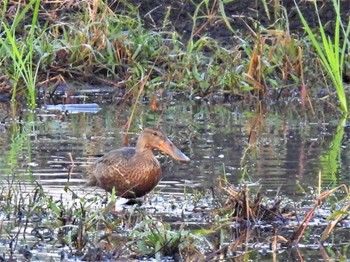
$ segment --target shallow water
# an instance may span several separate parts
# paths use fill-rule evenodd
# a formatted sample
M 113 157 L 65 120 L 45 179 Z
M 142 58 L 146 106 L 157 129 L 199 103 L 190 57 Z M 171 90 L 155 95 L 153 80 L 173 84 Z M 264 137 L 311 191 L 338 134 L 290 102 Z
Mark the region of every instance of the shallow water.
M 129 143 L 134 145 L 141 128 L 158 124 L 169 136 L 172 141 L 192 160 L 188 163 L 177 162 L 162 154 L 157 154 L 163 166 L 164 178 L 151 194 L 152 199 L 161 198 L 158 206 L 169 197 L 179 197 L 194 191 L 208 191 L 215 186 L 219 177 L 225 177 L 232 184 L 245 184 L 254 185 L 270 198 L 277 195 L 297 201 L 302 200 L 307 194 L 313 194 L 319 183 L 319 177 L 323 187 L 333 187 L 343 183 L 348 184 L 350 161 L 347 151 L 349 144 L 349 125 L 330 107 L 325 104 L 315 105 L 315 115 L 309 109 L 303 111 L 298 101 L 273 103 L 268 104 L 240 102 L 218 103 L 201 99 L 188 100 L 187 99 L 158 100 L 160 110 L 152 111 L 148 102 L 137 105 L 129 134 Z M 124 129 L 132 113 L 133 105 L 100 102 L 93 104 L 64 106 L 47 103 L 34 111 L 12 108 L 6 103 L 2 104 L 3 111 L 0 116 L 0 178 L 3 186 L 13 183 L 19 183 L 28 192 L 34 188 L 36 183 L 41 185 L 48 194 L 57 199 L 63 197 L 72 198 L 64 189 L 68 185 L 78 195 L 93 194 L 97 192 L 103 194 L 102 190 L 84 187 L 86 177 L 85 168 L 100 155 L 123 145 Z
M 349 179 L 349 154 L 347 154 L 349 128 L 333 113 L 318 116 L 303 112 L 297 103 L 271 105 L 266 107 L 263 113 L 256 113 L 256 105 L 248 105 L 244 102 L 211 105 L 204 101 L 183 101 L 179 100 L 166 106 L 164 111 L 152 112 L 148 103 L 137 106 L 135 118 L 129 134 L 129 144 L 134 145 L 141 128 L 153 125 L 159 125 L 180 149 L 192 159 L 188 164 L 174 161 L 162 154 L 158 154 L 164 169 L 164 178 L 154 192 L 182 193 L 187 189 L 205 190 L 214 185 L 218 177 L 225 175 L 230 182 L 236 184 L 243 181 L 251 183 L 259 182 L 264 191 L 274 194 L 279 189 L 285 196 L 293 198 L 297 195 L 301 187 L 317 187 L 319 173 L 321 173 L 323 185 L 347 183 Z M 77 188 L 82 187 L 86 178 L 84 168 L 102 154 L 123 145 L 124 128 L 133 109 L 129 105 L 99 104 L 100 110 L 96 110 L 96 105 L 92 105 L 94 110 L 85 110 L 89 105 L 79 108 L 72 112 L 56 110 L 60 107 L 43 106 L 33 112 L 24 111 L 11 117 L 11 111 L 1 122 L 0 148 L 2 153 L 0 160 L 0 177 L 5 180 L 17 175 L 39 182 L 53 193 L 67 182 L 70 173 L 69 184 Z M 337 130 L 339 124 L 341 131 Z

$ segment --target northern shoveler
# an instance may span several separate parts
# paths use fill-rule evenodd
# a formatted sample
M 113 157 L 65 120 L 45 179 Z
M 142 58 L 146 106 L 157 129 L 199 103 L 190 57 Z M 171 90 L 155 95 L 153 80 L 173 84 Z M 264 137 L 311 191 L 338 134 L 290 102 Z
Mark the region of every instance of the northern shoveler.
M 162 176 L 161 166 L 153 153 L 153 149 L 158 149 L 169 155 L 176 160 L 188 162 L 190 159 L 177 148 L 169 139 L 163 131 L 155 127 L 143 129 L 137 141 L 136 147 L 125 147 L 111 151 L 100 158 L 96 162 L 92 164 L 89 170 L 89 180 L 87 183 L 88 186 L 98 186 L 110 192 L 115 188 L 116 195 L 126 198 L 133 198 L 143 196 L 151 191 L 158 183 Z

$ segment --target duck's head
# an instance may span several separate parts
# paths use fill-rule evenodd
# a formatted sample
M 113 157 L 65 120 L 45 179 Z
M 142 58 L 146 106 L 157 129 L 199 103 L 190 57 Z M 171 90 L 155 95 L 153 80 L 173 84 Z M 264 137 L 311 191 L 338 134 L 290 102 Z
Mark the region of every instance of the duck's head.
M 136 148 L 137 152 L 139 150 L 151 149 L 151 150 L 156 148 L 169 155 L 176 160 L 189 162 L 191 160 L 177 148 L 162 130 L 156 127 L 148 127 L 150 128 L 145 128 L 141 134 L 140 135 L 137 142 Z

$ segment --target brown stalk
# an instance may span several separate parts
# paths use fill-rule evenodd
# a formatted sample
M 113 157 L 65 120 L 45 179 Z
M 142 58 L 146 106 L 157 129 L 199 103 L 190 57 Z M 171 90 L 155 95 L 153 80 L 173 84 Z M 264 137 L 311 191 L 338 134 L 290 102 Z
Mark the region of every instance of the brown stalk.
M 305 231 L 316 209 L 320 206 L 322 201 L 330 195 L 337 191 L 337 190 L 342 189 L 348 194 L 348 190 L 347 185 L 343 184 L 335 188 L 322 193 L 318 196 L 312 208 L 307 214 L 302 221 L 299 226 L 292 234 L 289 240 L 289 246 L 294 243 L 295 244 L 299 243 L 299 242 Z M 321 241 L 323 241 L 327 238 L 334 227 L 339 221 L 343 214 L 344 213 L 337 215 L 336 215 L 334 220 L 329 223 L 329 224 L 324 231 L 321 238 Z M 350 206 L 350 204 L 346 204 L 341 210 L 342 211 L 346 211 Z
M 246 74 L 244 74 L 246 79 L 255 89 L 259 90 L 258 92 L 260 97 L 264 96 L 265 95 L 267 91 L 267 87 L 264 80 L 263 71 L 263 64 L 261 61 L 261 56 L 263 52 L 262 49 L 265 43 L 265 39 L 261 38 L 260 38 L 258 43 L 255 47 L 252 54 L 249 65 L 248 70 Z
M 340 211 L 343 211 L 339 214 L 337 214 L 333 220 L 329 222 L 329 223 L 323 232 L 320 241 L 322 242 L 326 240 L 331 232 L 332 232 L 334 228 L 338 223 L 340 220 L 344 215 L 344 214 L 348 213 L 349 207 L 350 209 L 350 205 L 349 203 L 342 207 Z

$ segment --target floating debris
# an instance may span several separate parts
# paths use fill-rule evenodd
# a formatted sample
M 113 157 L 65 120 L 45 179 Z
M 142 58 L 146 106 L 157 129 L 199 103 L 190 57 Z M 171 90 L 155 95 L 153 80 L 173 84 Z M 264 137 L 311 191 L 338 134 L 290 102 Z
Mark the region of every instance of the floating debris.
M 61 111 L 69 113 L 96 113 L 100 111 L 102 109 L 101 108 L 98 104 L 94 103 L 88 103 L 86 104 L 65 104 L 51 105 L 47 105 L 43 106 L 43 109 L 50 111 Z

